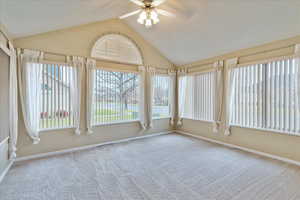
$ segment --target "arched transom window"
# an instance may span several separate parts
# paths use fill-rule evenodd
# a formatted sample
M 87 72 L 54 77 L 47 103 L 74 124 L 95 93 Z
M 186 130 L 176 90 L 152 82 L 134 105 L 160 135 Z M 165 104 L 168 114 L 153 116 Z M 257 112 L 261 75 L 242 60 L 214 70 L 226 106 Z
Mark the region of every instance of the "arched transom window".
M 91 57 L 106 60 L 114 61 L 124 63 L 128 63 L 142 65 L 143 61 L 141 53 L 139 49 L 136 45 L 135 43 L 125 36 L 118 34 L 107 34 L 98 39 L 94 45 L 91 52 Z

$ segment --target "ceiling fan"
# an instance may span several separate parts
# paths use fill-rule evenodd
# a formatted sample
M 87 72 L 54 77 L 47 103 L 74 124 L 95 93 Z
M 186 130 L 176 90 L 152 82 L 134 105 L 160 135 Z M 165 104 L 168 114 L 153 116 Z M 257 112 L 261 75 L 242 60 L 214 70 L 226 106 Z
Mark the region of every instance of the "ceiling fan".
M 156 24 L 160 21 L 159 19 L 159 15 L 161 15 L 171 17 L 175 17 L 175 15 L 167 11 L 162 9 L 158 9 L 157 7 L 167 1 L 165 0 L 128 0 L 131 2 L 141 7 L 141 8 L 137 10 L 126 14 L 119 17 L 121 19 L 122 19 L 135 15 L 139 14 L 139 16 L 137 20 L 138 23 L 145 25 L 146 28 L 148 28 L 152 27 L 152 25 Z

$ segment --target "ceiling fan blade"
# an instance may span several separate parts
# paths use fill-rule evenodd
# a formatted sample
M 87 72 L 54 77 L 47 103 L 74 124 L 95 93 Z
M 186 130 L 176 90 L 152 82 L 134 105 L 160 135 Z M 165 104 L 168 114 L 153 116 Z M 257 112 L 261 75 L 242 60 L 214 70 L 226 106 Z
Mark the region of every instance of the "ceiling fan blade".
M 141 12 L 141 9 L 134 11 L 123 15 L 119 17 L 119 19 L 123 19 L 137 14 Z
M 172 13 L 162 9 L 156 9 L 157 13 L 158 13 L 165 16 L 172 17 L 176 17 L 176 15 Z
M 161 8 L 168 10 L 175 13 L 177 17 L 182 18 L 188 19 L 190 18 L 197 13 L 197 8 L 198 8 L 200 4 L 204 9 L 206 4 L 207 4 L 206 0 L 188 1 L 174 0 L 168 0 L 168 3 L 164 4 Z
M 165 0 L 152 0 L 154 1 L 150 4 L 154 7 L 156 7 L 164 3 L 165 2 L 167 1 Z
M 144 7 L 145 5 L 142 1 L 138 0 L 128 0 L 135 4 L 139 6 Z

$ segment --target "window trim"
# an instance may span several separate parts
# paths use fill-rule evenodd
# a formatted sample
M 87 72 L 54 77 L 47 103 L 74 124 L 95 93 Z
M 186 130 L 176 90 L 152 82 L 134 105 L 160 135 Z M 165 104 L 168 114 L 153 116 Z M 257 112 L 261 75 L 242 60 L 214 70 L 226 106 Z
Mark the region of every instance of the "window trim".
M 234 124 L 233 124 L 229 126 L 236 128 L 249 129 L 257 131 L 262 131 L 270 133 L 274 133 L 282 135 L 295 136 L 300 137 L 300 134 L 298 134 L 294 132 L 285 131 L 281 131 L 274 129 L 258 128 L 254 127 L 250 127 Z
M 112 125 L 127 124 L 138 122 L 140 122 L 140 119 L 136 119 L 134 120 L 119 121 L 111 122 L 107 123 L 97 124 L 91 125 L 94 127 L 110 126 Z
M 186 117 L 182 117 L 182 119 L 184 119 L 196 121 L 205 122 L 209 123 L 213 123 L 216 121 L 212 120 L 209 120 L 197 119 Z
M 173 117 L 169 116 L 165 116 L 167 117 L 152 117 L 153 120 L 168 119 L 171 119 Z
M 68 127 L 54 128 L 50 128 L 40 129 L 39 132 L 41 133 L 53 131 L 63 130 L 70 129 L 76 129 L 76 127 L 74 126 L 68 126 Z

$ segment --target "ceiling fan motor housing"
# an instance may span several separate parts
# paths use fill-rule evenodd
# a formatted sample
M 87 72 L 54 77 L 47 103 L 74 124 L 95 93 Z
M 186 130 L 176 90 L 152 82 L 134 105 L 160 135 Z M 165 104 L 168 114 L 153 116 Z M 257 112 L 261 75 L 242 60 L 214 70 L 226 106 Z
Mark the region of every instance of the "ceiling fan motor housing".
M 146 8 L 152 7 L 152 4 L 153 0 L 143 0 L 143 4 L 144 3 Z

